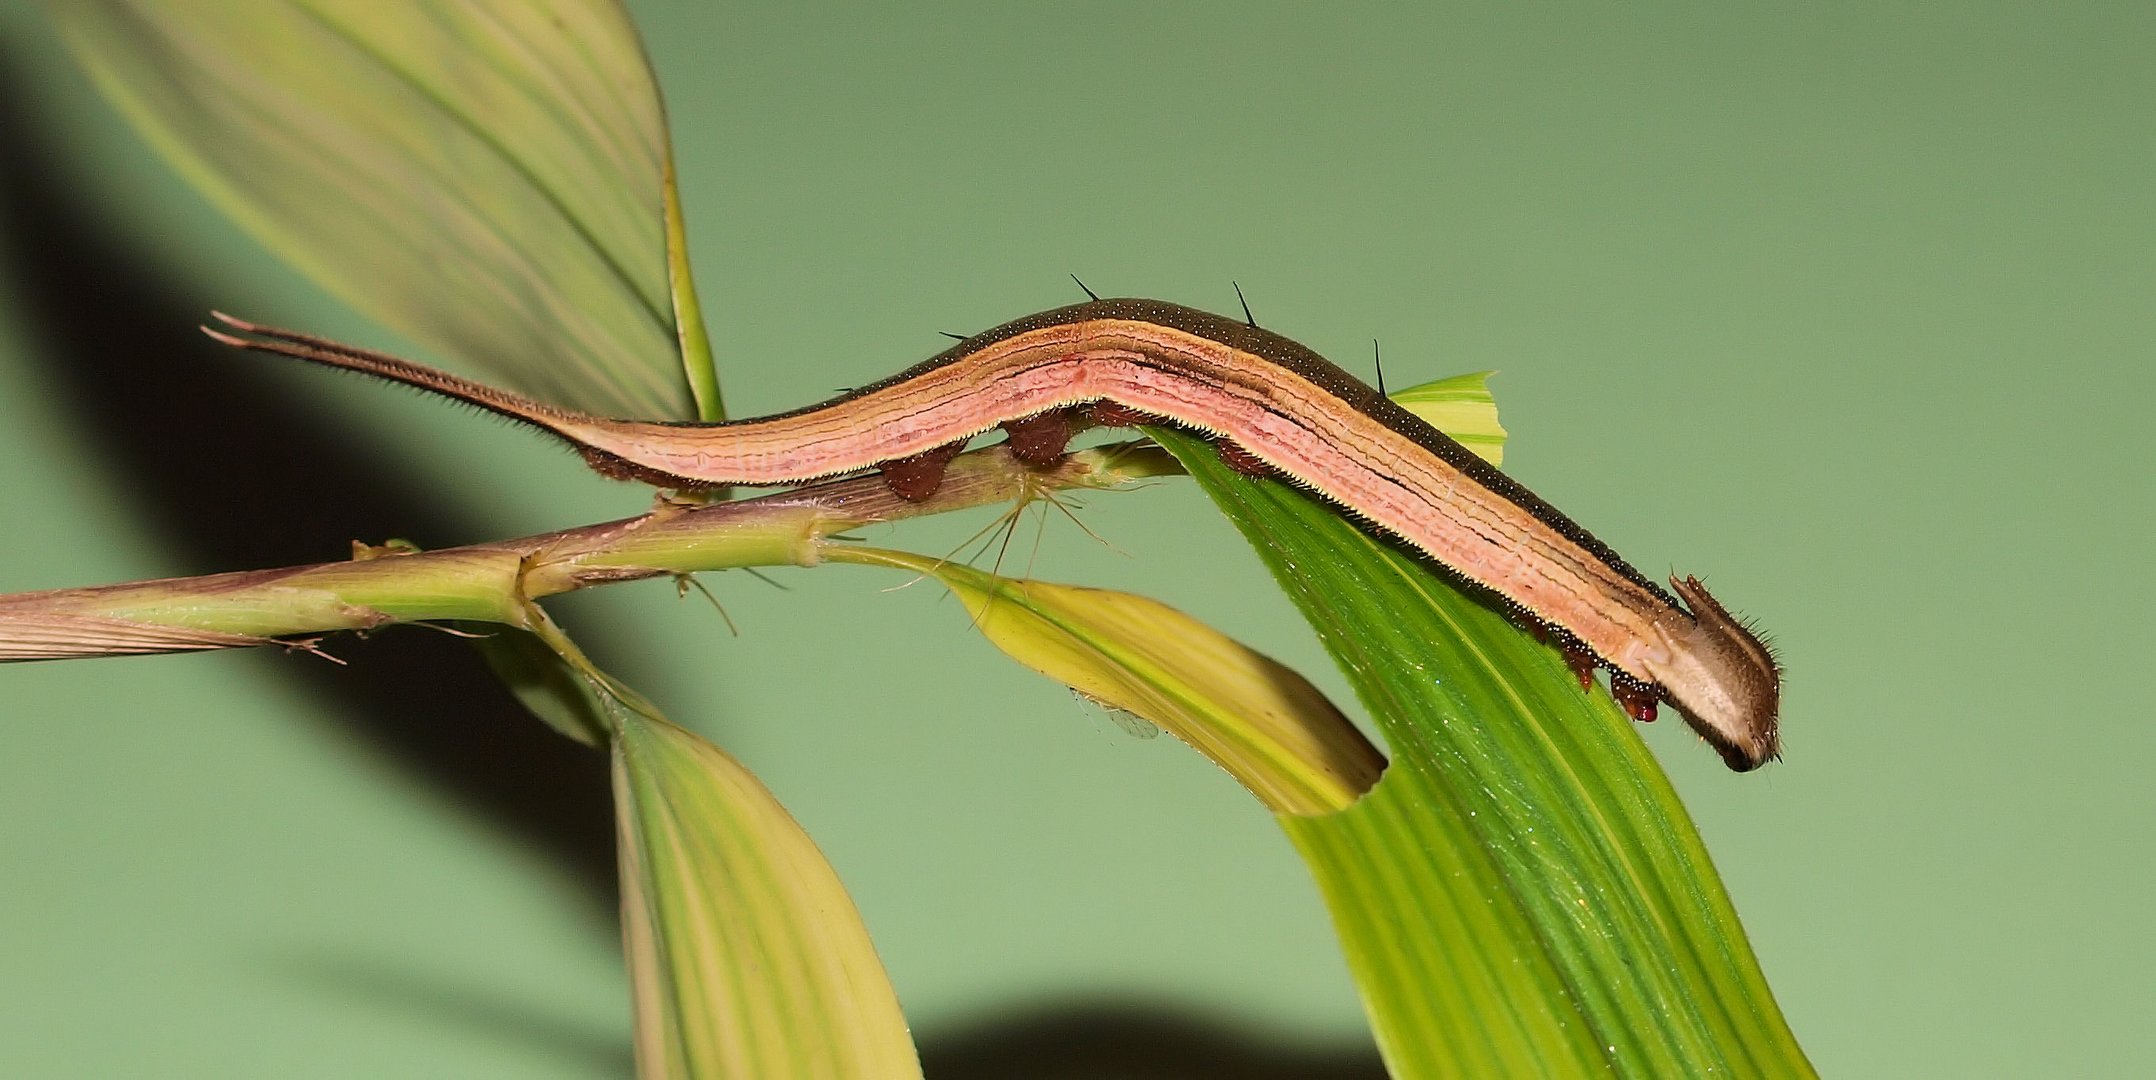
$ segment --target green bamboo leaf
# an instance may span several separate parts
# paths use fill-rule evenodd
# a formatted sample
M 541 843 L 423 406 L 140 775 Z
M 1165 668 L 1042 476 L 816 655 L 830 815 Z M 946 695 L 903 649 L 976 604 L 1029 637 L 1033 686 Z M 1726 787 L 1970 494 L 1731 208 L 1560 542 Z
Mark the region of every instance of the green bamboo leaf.
M 670 722 L 644 697 L 594 667 L 560 629 L 533 606 L 529 633 L 512 641 L 537 642 L 546 659 L 522 648 L 519 664 L 555 666 L 554 676 L 524 683 L 533 699 L 551 694 L 550 712 L 603 722 L 609 731 L 621 860 L 624 940 L 632 987 L 639 1078 L 650 1080 L 786 1077 L 806 1080 L 920 1077 L 918 1059 L 896 997 L 853 901 L 814 843 L 755 776 L 717 747 Z
M 1506 432 L 1500 423 L 1494 398 L 1487 386 L 1487 379 L 1494 373 L 1485 371 L 1449 377 L 1390 393 L 1392 399 L 1494 465 L 1501 465 Z
M 469 0 L 455 4 L 375 3 L 370 0 L 56 0 L 48 6 L 78 58 L 117 107 L 178 170 L 267 246 L 361 310 L 471 371 L 543 399 L 599 413 L 647 418 L 720 418 L 715 377 L 687 266 L 665 122 L 656 86 L 630 20 L 617 3 L 570 0 Z
M 656 717 L 628 711 L 619 718 L 613 761 L 623 868 L 624 930 L 635 997 L 640 1076 L 655 1078 L 792 1077 L 841 1079 L 920 1077 L 919 1063 L 895 995 L 857 911 L 836 874 L 801 827 L 746 769 L 711 744 Z
M 1343 668 L 1390 744 L 1393 762 L 1375 790 L 1341 814 L 1282 819 L 1325 893 L 1389 1065 L 1399 1077 L 1493 1076 L 1800 1077 L 1813 1074 L 1774 1000 L 1696 830 L 1652 755 L 1605 694 L 1582 694 L 1558 655 L 1415 557 L 1350 525 L 1333 510 L 1283 484 L 1243 477 L 1222 466 L 1210 444 L 1175 431 L 1155 432 L 1246 535 Z
M 1151 599 L 1117 591 L 1002 578 L 950 562 L 903 552 L 855 546 L 832 546 L 829 559 L 883 565 L 937 578 L 965 604 L 977 629 L 1011 657 L 1103 705 L 1132 713 L 1200 750 L 1277 813 L 1321 814 L 1348 806 L 1369 789 L 1385 766 L 1382 756 L 1322 693 L 1295 672 L 1183 613 Z

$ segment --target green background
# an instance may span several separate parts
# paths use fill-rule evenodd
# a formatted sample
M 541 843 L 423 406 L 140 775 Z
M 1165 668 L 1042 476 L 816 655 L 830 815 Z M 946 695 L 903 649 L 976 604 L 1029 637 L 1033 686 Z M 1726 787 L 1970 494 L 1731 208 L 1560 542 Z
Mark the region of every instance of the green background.
M 1495 367 L 1514 473 L 1648 570 L 1698 573 L 1775 635 L 1788 668 L 1786 763 L 1734 777 L 1677 724 L 1646 729 L 1703 828 L 1789 1018 L 1823 1072 L 1847 1076 L 2149 1075 L 2152 950 L 2147 662 L 2156 153 L 2156 9 L 2143 5 L 1811 5 L 1803 13 L 1586 5 L 1444 12 L 1426 5 L 961 5 L 880 13 L 636 3 L 670 103 L 697 266 L 733 411 L 773 412 L 891 372 L 964 333 L 1098 289 L 1232 311 L 1237 280 L 1263 323 L 1354 366 L 1379 337 L 1395 384 Z M 350 666 L 262 653 L 18 666 L 0 672 L 0 1076 L 581 1077 L 624 1076 L 628 1017 L 613 931 L 601 762 L 518 716 L 449 637 L 411 629 L 331 646 Z M 1374 1076 L 1358 1006 L 1313 886 L 1267 816 L 1224 776 L 1170 740 L 1140 741 L 975 640 L 958 605 L 864 569 L 714 579 L 741 636 L 657 583 L 573 598 L 563 615 L 603 658 L 755 769 L 813 833 L 855 892 L 937 1076 L 1072 1075 Z M 30 10 L 0 11 L 0 591 L 337 558 L 349 538 L 446 545 L 638 512 L 646 494 L 587 476 L 572 456 L 463 410 L 205 348 L 190 327 L 208 306 L 393 348 L 402 346 L 296 279 L 186 192 L 99 104 Z M 1057 520 L 1020 570 L 1158 595 L 1268 649 L 1346 699 L 1337 676 L 1230 529 L 1183 483 L 1087 500 L 1108 552 Z M 987 517 L 880 532 L 878 540 L 939 553 Z

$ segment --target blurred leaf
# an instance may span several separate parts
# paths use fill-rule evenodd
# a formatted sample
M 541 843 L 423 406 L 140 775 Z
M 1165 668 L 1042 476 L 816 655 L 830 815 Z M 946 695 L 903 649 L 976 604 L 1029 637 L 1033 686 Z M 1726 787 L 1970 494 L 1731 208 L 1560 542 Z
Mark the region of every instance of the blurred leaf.
M 1477 372 L 1434 381 L 1391 393 L 1392 399 L 1494 465 L 1501 465 L 1506 432 L 1500 423 L 1494 398 L 1486 386 L 1491 372 Z
M 583 683 L 548 708 L 602 718 L 610 731 L 622 878 L 624 944 L 632 986 L 639 1077 L 643 1080 L 707 1080 L 772 1077 L 841 1080 L 920 1077 L 917 1055 L 891 986 L 852 900 L 814 843 L 771 794 L 739 763 L 707 741 L 667 721 L 644 697 L 597 669 L 546 615 L 533 608 L 530 640 L 555 653 L 565 677 L 546 681 L 547 692 L 559 693 L 566 682 Z
M 621 716 L 615 744 L 614 775 L 623 864 L 624 930 L 636 1005 L 640 1075 L 647 1077 L 903 1078 L 920 1076 L 918 1060 L 896 997 L 855 906 L 815 844 L 760 783 L 732 758 L 692 734 L 655 717 L 629 712 Z
M 606 745 L 611 724 L 608 708 L 586 678 L 580 675 L 538 636 L 507 624 L 461 623 L 459 629 L 471 635 L 469 640 L 494 673 L 529 712 L 570 738 L 597 748 Z
M 1700 838 L 1654 758 L 1604 693 L 1582 693 L 1557 653 L 1454 587 L 1431 565 L 1352 526 L 1335 511 L 1281 483 L 1242 477 L 1223 466 L 1209 443 L 1172 431 L 1155 432 L 1245 534 L 1342 667 L 1389 741 L 1393 761 L 1375 790 L 1347 812 L 1282 820 L 1323 888 L 1388 1062 L 1397 1077 L 1482 1076 L 1798 1077 L 1813 1075 L 1776 1005 Z
M 1182 612 L 1144 597 L 1115 591 L 1002 578 L 943 560 L 884 549 L 834 546 L 828 553 L 832 560 L 886 565 L 936 577 L 963 601 L 980 632 L 1014 659 L 1113 709 L 1125 710 L 1173 734 L 1204 753 L 1277 813 L 1320 813 L 1346 807 L 1371 786 L 1384 767 L 1383 758 L 1336 708 L 1300 675 Z
M 724 420 L 726 415 L 712 351 L 690 265 L 684 217 L 682 213 L 670 141 L 663 146 L 667 155 L 663 183 L 668 272 L 681 358 L 696 407 L 695 418 L 709 423 Z
M 266 245 L 358 308 L 475 373 L 555 403 L 607 414 L 653 419 L 718 418 L 721 408 L 683 254 L 665 122 L 655 83 L 627 14 L 616 3 L 569 0 L 473 0 L 441 4 L 363 0 L 53 0 L 48 7 L 78 57 L 107 95 L 177 169 Z M 687 316 L 676 320 L 677 289 Z

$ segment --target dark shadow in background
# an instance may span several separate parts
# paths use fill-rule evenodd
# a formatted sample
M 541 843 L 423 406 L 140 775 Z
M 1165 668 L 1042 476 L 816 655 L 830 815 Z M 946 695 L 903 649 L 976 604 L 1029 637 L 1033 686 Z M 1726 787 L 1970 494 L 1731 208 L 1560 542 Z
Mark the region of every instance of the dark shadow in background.
M 988 1022 L 922 1039 L 920 1045 L 926 1080 L 1385 1080 L 1387 1073 L 1373 1046 L 1357 1039 L 1322 1048 L 1269 1035 L 1253 1027 L 1197 1015 L 1166 1005 L 1156 1007 L 1104 1002 L 1072 1004 L 991 1018 Z
M 187 574 L 279 566 L 337 559 L 352 540 L 401 535 L 441 545 L 487 539 L 429 477 L 395 473 L 369 449 L 377 439 L 279 390 L 266 365 L 219 348 L 191 331 L 211 305 L 113 228 L 70 181 L 64 144 L 39 122 L 13 57 L 0 50 L 0 281 L 10 281 L 54 411 L 67 416 L 114 489 Z M 336 639 L 343 668 L 303 656 L 273 659 L 273 669 L 308 692 L 322 715 L 507 834 L 545 854 L 578 883 L 589 912 L 611 932 L 617 903 L 612 815 L 605 759 L 523 714 L 468 647 L 427 630 L 401 629 L 368 640 Z M 1365 1042 L 1320 1051 L 1168 1007 L 1080 1004 L 999 1017 L 952 1031 L 917 1033 L 930 1080 L 1095 1080 L 1360 1080 L 1385 1076 L 1374 1048 Z M 397 998 L 474 1029 L 542 1040 L 600 1070 L 628 1075 L 628 1047 L 568 1031 L 512 1002 L 431 975 L 360 964 L 308 964 L 295 978 L 366 999 Z M 613 651 L 581 630 L 582 643 L 603 660 Z
M 348 553 L 351 540 L 400 535 L 438 544 L 486 540 L 431 478 L 399 474 L 346 421 L 278 391 L 265 366 L 216 346 L 193 330 L 211 306 L 112 226 L 70 181 L 64 143 L 33 114 L 34 93 L 10 56 L 0 54 L 0 280 L 10 281 L 51 410 L 69 420 L 107 485 L 186 574 L 332 561 Z M 345 636 L 334 643 L 345 667 L 302 655 L 264 658 L 267 666 L 307 691 L 316 717 L 330 721 L 506 833 L 542 851 L 578 883 L 590 914 L 612 925 L 616 887 L 609 782 L 605 758 L 526 716 L 467 646 L 437 631 L 405 627 L 362 642 Z
M 1074 1003 L 1006 1014 L 921 1040 L 922 1062 L 926 1080 L 1386 1080 L 1386 1070 L 1368 1044 L 1347 1041 L 1326 1049 L 1271 1037 L 1252 1027 L 1195 1015 L 1166 1004 L 1150 1007 L 1104 1001 Z M 633 1051 L 619 1037 L 578 1018 L 547 1014 L 512 994 L 442 971 L 429 971 L 399 960 L 310 951 L 271 959 L 274 968 L 323 995 L 375 1014 L 485 1034 L 552 1060 L 581 1063 L 593 1076 L 634 1077 Z

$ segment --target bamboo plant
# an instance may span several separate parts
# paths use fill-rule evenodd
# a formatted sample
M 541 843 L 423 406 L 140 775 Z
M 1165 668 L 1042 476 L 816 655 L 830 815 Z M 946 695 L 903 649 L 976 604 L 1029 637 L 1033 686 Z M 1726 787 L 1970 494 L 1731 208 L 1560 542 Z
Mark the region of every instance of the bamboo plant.
M 588 659 L 541 602 L 569 590 L 726 568 L 856 563 L 938 580 L 962 601 L 979 631 L 1017 661 L 1174 734 L 1228 770 L 1276 820 L 1321 887 L 1388 1069 L 1404 1077 L 1810 1076 L 1694 827 L 1650 753 L 1606 696 L 1581 694 L 1561 657 L 1442 573 L 1281 482 L 1238 475 L 1190 435 L 1147 428 L 1147 438 L 1085 450 L 1042 472 L 991 448 L 962 455 L 933 499 L 905 502 L 869 476 L 714 502 L 662 500 L 640 517 L 436 551 L 384 544 L 314 565 L 0 596 L 0 659 L 29 660 L 264 646 L 309 649 L 335 633 L 422 622 L 460 627 L 537 718 L 611 756 L 638 1070 L 642 1077 L 901 1077 L 921 1074 L 903 1015 L 858 913 L 813 841 L 744 767 Z M 444 364 L 571 408 L 656 419 L 723 420 L 720 379 L 695 295 L 660 94 L 627 14 L 604 0 L 469 0 L 451 5 L 282 0 L 199 6 L 168 0 L 91 0 L 50 6 L 77 59 L 146 140 L 256 238 L 362 312 L 419 343 Z M 1339 664 L 1387 744 L 1382 752 L 1304 678 L 1172 608 L 1128 593 L 1004 577 L 945 559 L 841 538 L 860 526 L 1186 473 L 1242 532 Z M 1504 439 L 1482 378 L 1467 375 L 1394 395 L 1494 462 Z

